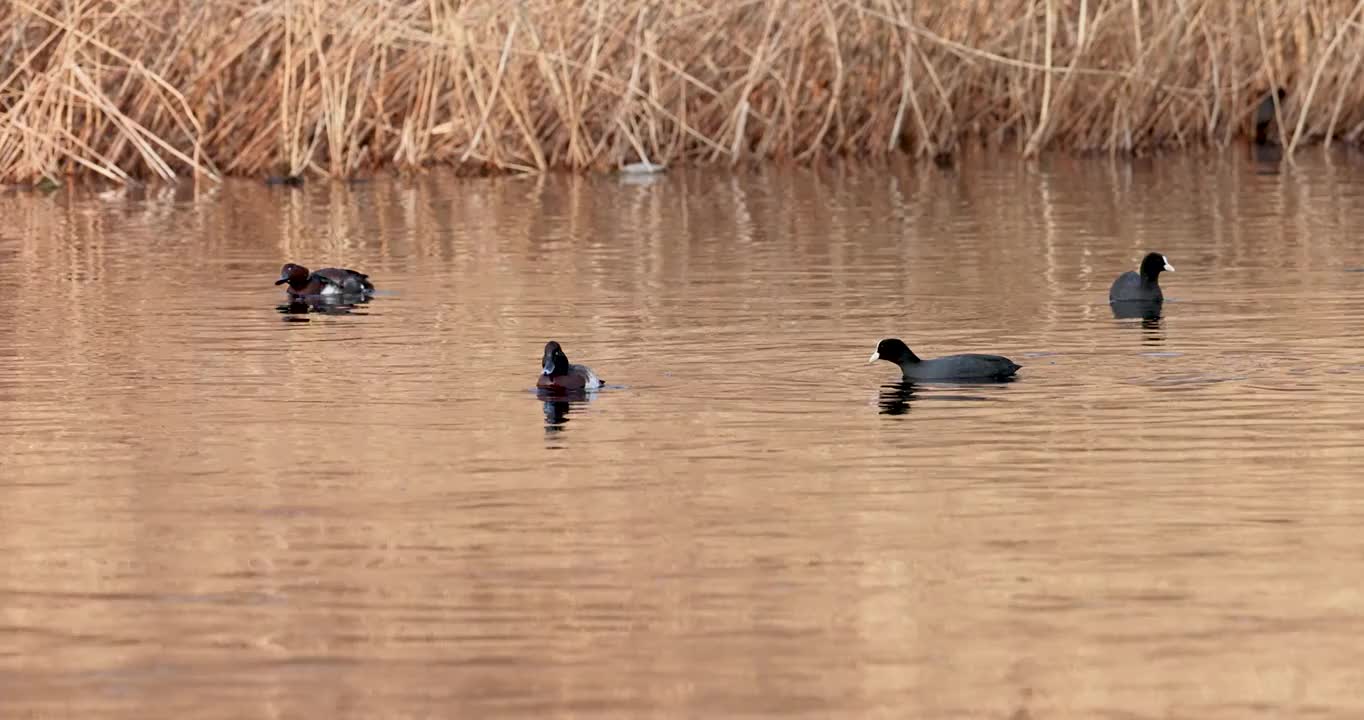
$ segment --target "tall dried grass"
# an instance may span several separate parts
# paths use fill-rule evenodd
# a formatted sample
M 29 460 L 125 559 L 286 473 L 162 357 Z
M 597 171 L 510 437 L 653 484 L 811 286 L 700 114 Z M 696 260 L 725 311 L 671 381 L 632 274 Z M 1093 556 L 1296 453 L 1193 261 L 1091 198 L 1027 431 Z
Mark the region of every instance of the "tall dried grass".
M 474 172 L 607 169 L 642 160 L 663 163 L 906 153 L 935 156 L 969 140 L 1014 144 L 1030 155 L 1047 149 L 1124 152 L 1227 142 L 1246 132 L 1255 105 L 1273 85 L 1292 88 L 1279 113 L 1282 140 L 1290 146 L 1317 139 L 1357 142 L 1364 131 L 1364 83 L 1357 80 L 1364 49 L 1364 0 L 944 0 L 72 0 L 6 0 L 0 17 L 0 180 L 26 182 L 73 173 L 110 178 L 281 174 L 351 176 L 386 166 L 404 170 L 441 162 Z

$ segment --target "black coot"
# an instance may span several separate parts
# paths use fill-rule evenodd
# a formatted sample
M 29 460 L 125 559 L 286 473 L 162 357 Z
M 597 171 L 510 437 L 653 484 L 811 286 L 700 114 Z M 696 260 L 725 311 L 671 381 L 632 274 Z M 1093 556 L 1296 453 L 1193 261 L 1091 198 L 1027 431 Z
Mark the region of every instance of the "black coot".
M 899 366 L 905 379 L 919 381 L 944 380 L 1002 380 L 1013 376 L 1021 366 L 1002 356 L 979 354 L 961 354 L 926 360 L 918 358 L 903 341 L 894 338 L 880 340 L 868 363 L 880 360 L 891 362 Z

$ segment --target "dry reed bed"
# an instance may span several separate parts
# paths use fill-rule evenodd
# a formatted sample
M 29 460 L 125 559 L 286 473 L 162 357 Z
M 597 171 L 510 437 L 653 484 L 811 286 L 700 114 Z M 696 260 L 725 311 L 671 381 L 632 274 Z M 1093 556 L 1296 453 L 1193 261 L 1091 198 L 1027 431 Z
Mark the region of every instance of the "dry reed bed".
M 7 0 L 0 13 L 0 181 L 27 182 L 73 173 L 111 178 L 282 174 L 352 176 L 385 166 L 405 170 L 440 162 L 473 172 L 608 169 L 644 159 L 657 163 L 746 161 L 750 159 L 949 152 L 968 139 L 1015 144 L 1030 155 L 1046 149 L 1125 152 L 1227 142 L 1245 133 L 1255 103 L 1275 84 L 1292 88 L 1282 112 L 1284 142 L 1358 140 L 1364 131 L 1364 82 L 1357 80 L 1364 49 L 1364 0 L 996 0 L 709 0 L 32 0 Z

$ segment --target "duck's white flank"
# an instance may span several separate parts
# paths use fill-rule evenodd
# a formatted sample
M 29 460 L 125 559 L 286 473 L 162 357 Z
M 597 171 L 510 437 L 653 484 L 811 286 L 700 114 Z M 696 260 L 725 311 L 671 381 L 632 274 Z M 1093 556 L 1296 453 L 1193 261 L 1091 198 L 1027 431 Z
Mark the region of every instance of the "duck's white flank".
M 595 373 L 585 366 L 578 365 L 574 368 L 579 368 L 583 370 L 587 377 L 585 384 L 585 389 L 593 389 L 601 387 L 604 383 Z

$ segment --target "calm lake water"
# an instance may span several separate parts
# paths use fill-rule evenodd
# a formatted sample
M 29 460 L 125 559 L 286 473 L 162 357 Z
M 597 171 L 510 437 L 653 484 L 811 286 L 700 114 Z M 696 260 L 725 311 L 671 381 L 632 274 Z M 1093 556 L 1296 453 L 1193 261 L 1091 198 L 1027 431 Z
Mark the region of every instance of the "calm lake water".
M 1235 153 L 1112 163 L 1103 159 L 973 160 L 952 171 L 915 166 L 674 172 L 651 180 L 563 177 L 458 180 L 445 176 L 288 190 L 239 181 L 215 188 L 0 196 L 0 285 L 7 293 L 0 345 L 0 717 L 418 718 L 433 717 L 1339 718 L 1364 717 L 1364 158 L 1309 151 L 1279 173 Z M 1004 354 L 1025 366 L 1013 384 L 899 387 L 894 366 L 865 360 L 882 336 L 901 336 L 924 357 L 968 351 Z M 365 269 L 382 293 L 350 314 L 280 313 L 279 265 L 289 261 Z M 1114 320 L 1106 289 L 1150 249 L 1170 257 L 1163 319 Z M 531 392 L 549 338 L 610 383 L 588 401 L 548 405 Z

